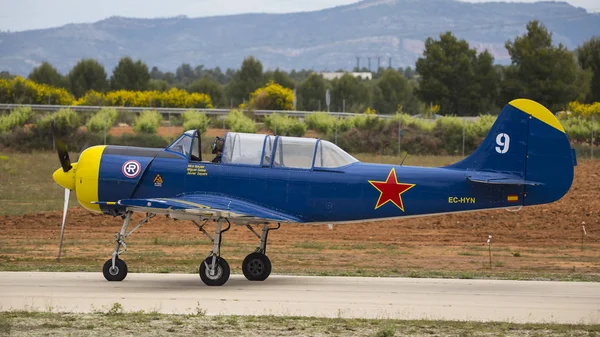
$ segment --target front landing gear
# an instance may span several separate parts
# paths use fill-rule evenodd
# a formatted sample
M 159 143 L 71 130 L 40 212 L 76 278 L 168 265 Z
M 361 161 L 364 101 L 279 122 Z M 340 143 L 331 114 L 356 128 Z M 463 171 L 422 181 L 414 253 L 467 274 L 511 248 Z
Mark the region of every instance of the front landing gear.
M 222 286 L 227 282 L 230 276 L 230 267 L 226 260 L 220 256 L 220 251 L 222 240 L 222 234 L 229 230 L 231 228 L 231 224 L 227 218 L 218 218 L 215 231 L 215 237 L 214 239 L 208 234 L 204 228 L 206 222 L 202 225 L 193 222 L 213 243 L 213 248 L 206 259 L 200 264 L 199 273 L 201 279 L 207 286 Z M 226 229 L 222 229 L 222 221 L 226 221 L 228 225 Z
M 225 284 L 228 280 L 230 276 L 230 268 L 228 262 L 224 259 L 220 257 L 214 256 L 209 256 L 200 264 L 199 271 L 200 277 L 203 282 L 209 286 L 221 286 Z
M 149 221 L 155 215 L 151 213 L 147 213 L 145 218 L 135 227 L 129 232 L 126 231 L 131 219 L 133 212 L 127 210 L 121 231 L 115 234 L 115 239 L 116 245 L 111 259 L 106 261 L 103 267 L 103 274 L 106 280 L 111 281 L 123 281 L 127 275 L 128 270 L 125 262 L 118 257 L 125 253 L 127 249 L 125 239 L 141 226 Z M 120 250 L 121 246 L 124 249 Z
M 113 267 L 113 260 L 109 258 L 105 263 L 103 267 L 103 274 L 106 280 L 111 281 L 122 281 L 127 275 L 128 270 L 126 264 L 123 260 L 119 259 L 115 259 L 115 264 Z
M 244 260 L 242 264 L 242 270 L 245 277 L 251 281 L 264 281 L 269 277 L 272 269 L 272 265 L 270 260 L 266 255 L 266 248 L 269 231 L 280 229 L 280 224 L 276 227 L 271 228 L 267 224 L 263 224 L 261 236 L 249 225 L 246 227 L 260 239 L 260 244 L 253 253 L 249 254 Z

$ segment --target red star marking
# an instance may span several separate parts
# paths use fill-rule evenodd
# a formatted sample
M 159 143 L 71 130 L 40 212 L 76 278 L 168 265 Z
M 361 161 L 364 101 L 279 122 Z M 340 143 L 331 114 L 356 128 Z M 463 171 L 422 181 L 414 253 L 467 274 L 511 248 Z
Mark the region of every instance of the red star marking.
M 379 191 L 380 195 L 376 205 L 374 209 L 377 209 L 385 204 L 390 201 L 398 207 L 398 208 L 404 212 L 404 208 L 401 196 L 401 194 L 405 192 L 415 186 L 415 184 L 398 183 L 396 175 L 395 168 L 392 168 L 386 180 L 387 181 L 369 181 L 369 183 Z

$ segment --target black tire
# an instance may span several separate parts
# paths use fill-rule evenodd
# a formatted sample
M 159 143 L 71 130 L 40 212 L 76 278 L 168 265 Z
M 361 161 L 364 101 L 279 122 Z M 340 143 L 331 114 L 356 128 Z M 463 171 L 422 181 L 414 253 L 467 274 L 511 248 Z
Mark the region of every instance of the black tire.
M 265 255 L 261 253 L 250 253 L 244 260 L 242 264 L 242 270 L 244 275 L 248 280 L 253 281 L 262 281 L 266 280 L 269 276 L 272 269 L 272 265 L 269 258 Z
M 103 267 L 103 275 L 107 281 L 122 281 L 127 275 L 128 271 L 126 263 L 122 260 L 117 258 L 115 261 L 115 269 L 112 268 L 112 258 L 106 261 Z
M 212 261 L 213 257 L 208 257 L 201 263 L 199 269 L 199 273 L 200 277 L 205 284 L 209 286 L 221 286 L 225 284 L 228 280 L 230 276 L 230 268 L 228 262 L 224 259 L 220 257 L 217 257 L 216 266 L 216 271 L 215 275 L 210 275 L 210 269 L 206 266 L 212 266 Z

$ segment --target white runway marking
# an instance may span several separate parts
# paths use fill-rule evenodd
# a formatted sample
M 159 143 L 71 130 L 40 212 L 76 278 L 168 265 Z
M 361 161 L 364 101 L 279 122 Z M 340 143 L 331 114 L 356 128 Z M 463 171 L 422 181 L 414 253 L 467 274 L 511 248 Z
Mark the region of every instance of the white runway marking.
M 278 315 L 365 318 L 424 319 L 529 322 L 586 323 L 600 323 L 600 283 L 480 280 L 381 278 L 284 276 L 274 275 L 264 282 L 251 282 L 239 275 L 234 275 L 224 287 L 207 287 L 195 274 L 129 274 L 123 282 L 106 282 L 101 273 L 0 272 L 0 310 L 18 309 L 81 312 L 105 311 L 118 301 L 126 311 L 158 311 L 164 313 L 194 313 L 198 309 L 205 310 L 207 315 Z

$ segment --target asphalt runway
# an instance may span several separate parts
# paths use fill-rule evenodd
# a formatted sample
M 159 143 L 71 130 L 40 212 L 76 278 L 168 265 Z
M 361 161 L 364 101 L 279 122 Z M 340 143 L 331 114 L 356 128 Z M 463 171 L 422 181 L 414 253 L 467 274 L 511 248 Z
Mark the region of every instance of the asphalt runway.
M 127 312 L 140 310 L 182 314 L 194 313 L 199 310 L 209 315 L 277 315 L 361 318 L 423 319 L 526 322 L 600 323 L 600 283 L 526 281 L 431 279 L 287 276 L 274 275 L 264 282 L 250 282 L 240 275 L 234 275 L 224 287 L 208 287 L 203 284 L 197 274 L 129 274 L 123 282 L 106 282 L 101 273 L 0 272 L 0 310 L 24 309 L 29 310 L 80 312 L 106 311 L 117 301 Z

